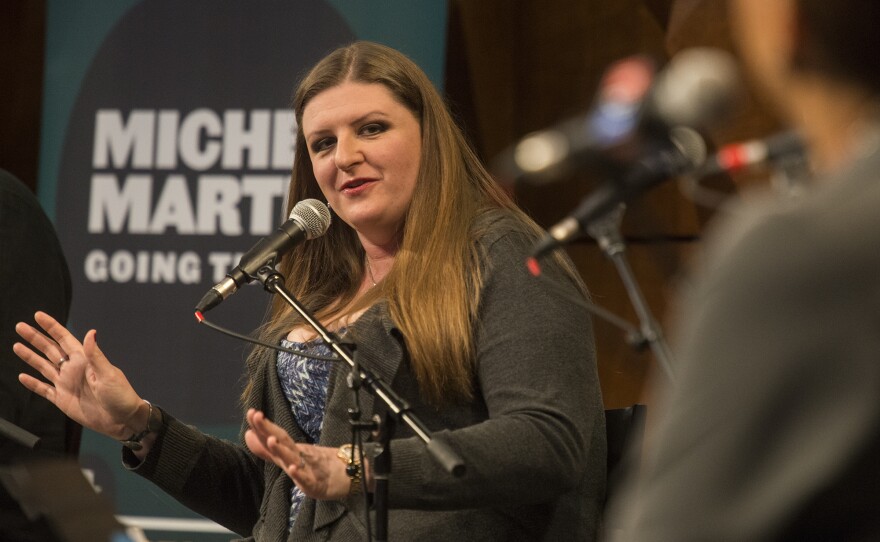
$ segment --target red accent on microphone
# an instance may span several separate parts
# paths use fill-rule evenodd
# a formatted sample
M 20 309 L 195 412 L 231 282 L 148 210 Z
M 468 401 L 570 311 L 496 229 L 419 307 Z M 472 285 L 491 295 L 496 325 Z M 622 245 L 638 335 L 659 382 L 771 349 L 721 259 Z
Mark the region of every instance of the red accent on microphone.
M 526 262 L 528 269 L 532 275 L 536 277 L 540 276 L 541 272 L 541 268 L 539 263 L 537 259 L 533 257 L 529 257 Z
M 201 311 L 195 311 L 195 316 L 199 323 L 201 323 L 204 321 L 204 317 Z
M 731 171 L 735 171 L 749 164 L 748 154 L 745 146 L 737 144 L 724 147 L 718 152 L 717 156 L 719 164 L 726 170 Z

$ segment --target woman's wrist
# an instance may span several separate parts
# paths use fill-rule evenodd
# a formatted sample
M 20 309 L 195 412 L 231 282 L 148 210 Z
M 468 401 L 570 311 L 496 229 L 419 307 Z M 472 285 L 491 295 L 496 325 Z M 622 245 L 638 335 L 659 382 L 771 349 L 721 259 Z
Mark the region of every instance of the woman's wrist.
M 150 404 L 146 401 L 139 398 L 137 406 L 127 420 L 121 424 L 120 430 L 114 435 L 109 435 L 117 441 L 123 441 L 140 432 L 146 427 L 149 421 L 150 409 Z
M 146 436 L 141 442 L 141 448 L 137 450 L 131 450 L 134 456 L 138 458 L 139 461 L 143 461 L 149 453 L 153 445 L 158 437 L 158 433 L 153 432 Z
M 142 449 L 147 441 L 148 437 L 151 437 L 150 442 L 154 440 L 156 434 L 163 424 L 162 414 L 160 410 L 148 401 L 142 400 L 141 404 L 124 428 L 125 433 L 123 439 L 118 439 L 125 446 L 136 452 Z

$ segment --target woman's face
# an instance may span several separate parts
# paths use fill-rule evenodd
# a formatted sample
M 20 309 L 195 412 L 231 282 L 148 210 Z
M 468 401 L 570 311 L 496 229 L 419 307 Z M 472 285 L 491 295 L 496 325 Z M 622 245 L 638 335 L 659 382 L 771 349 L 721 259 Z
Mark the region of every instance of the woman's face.
M 421 131 L 419 122 L 412 112 L 399 102 L 384 85 L 346 82 L 313 96 L 303 111 L 302 128 L 317 182 L 335 214 L 357 231 L 361 239 L 382 245 L 396 242 L 416 186 L 421 154 Z

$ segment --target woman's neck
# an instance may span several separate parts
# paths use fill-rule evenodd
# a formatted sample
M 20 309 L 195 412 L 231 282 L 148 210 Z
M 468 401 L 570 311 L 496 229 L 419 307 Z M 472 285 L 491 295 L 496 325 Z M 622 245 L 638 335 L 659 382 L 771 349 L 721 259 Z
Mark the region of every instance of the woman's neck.
M 385 243 L 374 243 L 361 236 L 361 242 L 365 252 L 365 267 L 367 271 L 354 298 L 343 307 L 337 306 L 330 310 L 330 315 L 322 319 L 322 323 L 332 331 L 345 327 L 349 327 L 366 309 L 362 308 L 352 311 L 357 305 L 359 299 L 368 291 L 382 281 L 392 268 L 399 245 L 398 239 Z M 302 342 L 315 338 L 317 333 L 308 326 L 300 325 L 289 332 L 287 339 L 296 342 Z
M 367 270 L 367 280 L 373 285 L 377 284 L 382 281 L 392 268 L 399 246 L 399 240 L 395 239 L 390 242 L 380 244 L 376 244 L 365 238 L 361 238 L 361 242 L 365 252 L 365 266 Z

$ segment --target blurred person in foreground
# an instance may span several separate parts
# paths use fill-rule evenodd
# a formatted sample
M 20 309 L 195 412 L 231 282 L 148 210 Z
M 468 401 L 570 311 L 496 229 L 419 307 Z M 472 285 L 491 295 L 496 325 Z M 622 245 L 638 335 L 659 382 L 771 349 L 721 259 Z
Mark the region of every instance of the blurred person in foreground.
M 67 320 L 72 293 L 70 273 L 54 227 L 30 189 L 10 172 L 0 169 L 0 285 L 0 383 L 0 418 L 39 437 L 37 448 L 32 450 L 0 431 L 0 468 L 29 461 L 69 458 L 74 459 L 78 452 L 81 429 L 48 401 L 31 393 L 19 384 L 18 375 L 23 371 L 35 378 L 39 376 L 37 371 L 22 362 L 11 350 L 17 338 L 14 325 L 39 309 L 51 311 L 62 323 Z M 0 541 L 49 540 L 48 528 L 42 521 L 29 519 L 4 486 L 0 484 Z
M 288 198 L 290 206 L 305 198 L 327 199 L 335 216 L 327 234 L 295 247 L 279 264 L 288 289 L 330 329 L 358 346 L 361 364 L 393 387 L 431 431 L 464 459 L 467 474 L 457 479 L 440 468 L 408 427 L 401 423 L 392 442 L 390 540 L 590 540 L 595 537 L 605 486 L 605 430 L 590 322 L 582 302 L 587 291 L 568 260 L 558 256 L 550 267 L 551 287 L 529 275 L 523 262 L 541 231 L 498 187 L 476 158 L 425 74 L 403 54 L 379 44 L 359 42 L 329 54 L 304 77 L 293 99 L 297 123 L 296 156 Z M 32 347 L 17 343 L 14 350 L 49 381 L 49 385 L 25 375 L 21 381 L 87 427 L 124 442 L 124 463 L 194 510 L 241 534 L 259 540 L 365 540 L 365 491 L 371 491 L 371 468 L 364 464 L 348 473 L 343 446 L 352 439 L 348 416 L 353 396 L 346 386 L 347 364 L 313 358 L 330 354 L 329 347 L 286 305 L 276 298 L 261 338 L 300 351 L 301 355 L 257 348 L 247 362 L 248 384 L 243 399 L 243 442 L 231 443 L 215 439 L 175 419 L 168 411 L 145 402 L 98 348 L 94 329 L 81 342 L 45 313 L 36 314 L 40 330 L 22 322 L 16 329 Z M 384 408 L 362 391 L 363 419 Z
M 880 126 L 877 119 L 880 90 L 880 3 L 875 0 L 730 0 L 729 5 L 737 45 L 759 88 L 808 140 L 817 177 L 804 197 L 783 206 L 767 203 L 741 211 L 733 221 L 717 227 L 707 242 L 706 267 L 680 308 L 677 344 L 677 382 L 657 409 L 660 419 L 649 432 L 640 479 L 615 502 L 612 518 L 626 527 L 620 539 L 638 541 L 742 540 L 880 540 L 880 248 Z

